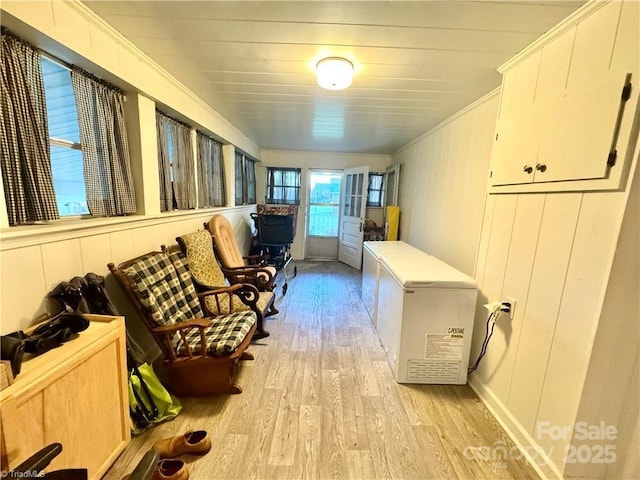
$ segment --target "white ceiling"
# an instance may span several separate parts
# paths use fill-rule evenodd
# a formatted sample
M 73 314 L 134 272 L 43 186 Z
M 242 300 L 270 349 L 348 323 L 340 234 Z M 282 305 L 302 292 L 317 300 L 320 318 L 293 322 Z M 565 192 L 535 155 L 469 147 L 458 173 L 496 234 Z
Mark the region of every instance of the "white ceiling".
M 496 68 L 584 3 L 580 1 L 481 1 L 464 2 L 449 0 L 400 2 L 262 1 L 87 1 L 87 5 L 139 48 L 244 132 L 262 148 L 351 152 L 391 153 L 468 104 L 499 86 L 500 78 Z M 344 56 L 356 66 L 352 87 L 342 91 L 326 91 L 315 85 L 314 64 L 325 56 Z

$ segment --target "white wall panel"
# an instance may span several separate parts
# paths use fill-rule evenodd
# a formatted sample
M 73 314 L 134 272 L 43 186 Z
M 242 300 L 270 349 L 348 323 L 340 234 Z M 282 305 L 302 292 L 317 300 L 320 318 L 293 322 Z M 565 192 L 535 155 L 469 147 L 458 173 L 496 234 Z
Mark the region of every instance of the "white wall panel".
M 480 279 L 482 292 L 490 302 L 500 300 L 502 288 L 511 238 L 518 197 L 512 195 L 510 196 L 499 196 L 496 200 L 494 208 L 492 228 L 487 253 L 487 259 L 483 277 Z
M 536 422 L 548 422 L 552 425 L 571 425 L 576 416 L 587 366 L 589 353 L 598 319 L 599 309 L 603 296 L 612 255 L 615 248 L 620 217 L 610 212 L 621 212 L 624 201 L 624 193 L 614 192 L 585 194 L 582 204 L 559 311 Z M 553 452 L 551 458 L 558 465 L 564 465 L 566 451 L 570 438 L 556 441 L 546 436 L 539 439 L 545 451 Z
M 497 91 L 486 96 L 400 150 L 394 153 L 392 162 L 402 164 L 400 180 L 401 239 L 437 257 L 469 275 L 473 275 L 484 207 L 486 181 L 498 100 Z
M 133 229 L 128 229 L 126 230 L 116 231 L 109 233 L 112 260 L 115 264 L 134 257 L 136 252 L 134 247 L 133 238 Z
M 503 314 L 498 317 L 493 335 L 487 353 L 476 374 L 481 377 L 483 382 L 500 398 L 508 398 L 513 373 L 515 358 L 519 345 L 523 328 L 524 313 L 536 250 L 541 219 L 545 201 L 545 194 L 537 195 L 522 195 L 518 197 L 501 292 L 498 298 L 503 301 L 508 296 L 516 300 L 516 304 L 513 319 Z M 483 323 L 488 311 L 482 309 L 482 317 L 476 317 L 476 323 Z M 476 335 L 474 344 L 478 345 L 482 340 Z
M 53 289 L 56 285 L 62 281 L 66 281 L 75 276 L 82 274 L 82 260 L 80 252 L 80 243 L 79 239 L 72 239 L 58 242 L 46 243 L 41 246 L 45 285 L 47 292 Z
M 82 276 L 90 272 L 105 275 L 108 270 L 106 265 L 112 261 L 111 246 L 111 242 L 109 234 L 98 235 L 80 238 L 80 246 L 82 265 L 82 271 L 75 274 Z
M 476 313 L 471 351 L 471 358 L 475 359 L 479 355 L 485 334 L 488 311 L 481 306 L 486 303 L 500 300 L 500 297 L 511 237 L 515 212 L 517 203 L 517 196 L 500 196 L 495 199 L 495 203 L 492 208 L 492 227 L 489 233 L 489 239 L 483 261 L 484 267 L 482 276 L 477 278 L 479 285 L 479 301 Z M 480 369 L 477 374 L 484 375 Z
M 44 299 L 47 292 L 45 285 L 42 257 L 39 245 L 21 249 L 9 250 L 0 252 L 0 284 L 2 299 L 0 303 L 1 334 L 9 333 L 29 326 L 32 320 L 47 311 Z
M 508 404 L 509 409 L 527 431 L 533 433 L 550 351 L 562 295 L 581 202 L 582 194 L 549 195 L 545 203 L 531 279 L 531 283 L 524 311 L 521 339 L 517 352 Z

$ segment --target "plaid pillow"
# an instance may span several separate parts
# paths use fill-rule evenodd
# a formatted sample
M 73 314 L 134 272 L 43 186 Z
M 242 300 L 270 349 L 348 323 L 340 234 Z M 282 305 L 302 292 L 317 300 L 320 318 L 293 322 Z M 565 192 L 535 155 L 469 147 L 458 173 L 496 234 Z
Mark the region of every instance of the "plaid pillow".
M 214 317 L 212 326 L 205 330 L 207 349 L 210 354 L 214 356 L 225 356 L 234 352 L 246 337 L 251 328 L 256 323 L 256 314 L 252 311 L 242 311 L 222 316 Z M 190 330 L 186 337 L 192 352 L 198 352 L 200 349 L 200 339 L 199 330 L 194 328 Z M 177 336 L 176 350 L 182 354 L 186 354 L 186 349 L 181 337 Z
M 130 281 L 133 288 L 141 302 L 155 323 L 159 326 L 183 321 L 202 316 L 202 311 L 197 301 L 194 288 L 192 295 L 183 288 L 183 283 L 180 278 L 168 255 L 159 252 L 145 255 L 122 271 Z M 192 296 L 195 297 L 195 308 L 193 307 L 194 303 Z
M 204 315 L 198 298 L 196 289 L 193 283 L 189 266 L 186 256 L 180 251 L 169 253 L 169 257 L 175 269 L 184 292 L 185 299 L 190 309 L 194 312 L 195 316 L 200 317 Z

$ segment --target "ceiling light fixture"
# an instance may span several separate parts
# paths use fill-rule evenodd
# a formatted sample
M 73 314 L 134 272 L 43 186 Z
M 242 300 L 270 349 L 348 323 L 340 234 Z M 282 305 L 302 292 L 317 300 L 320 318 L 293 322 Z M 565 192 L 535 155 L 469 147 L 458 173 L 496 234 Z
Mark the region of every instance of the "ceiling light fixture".
M 326 89 L 333 90 L 341 90 L 351 86 L 354 68 L 353 64 L 348 60 L 340 57 L 328 57 L 319 61 L 316 65 L 317 81 L 318 85 Z

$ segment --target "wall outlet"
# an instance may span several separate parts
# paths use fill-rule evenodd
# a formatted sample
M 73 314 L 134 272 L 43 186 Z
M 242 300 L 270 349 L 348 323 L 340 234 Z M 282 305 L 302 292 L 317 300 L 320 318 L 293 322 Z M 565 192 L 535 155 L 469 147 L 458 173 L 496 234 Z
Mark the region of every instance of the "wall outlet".
M 512 297 L 506 297 L 504 298 L 506 299 L 502 300 L 502 304 L 508 303 L 510 306 L 509 311 L 504 313 L 512 320 L 514 317 L 516 305 L 516 300 Z

